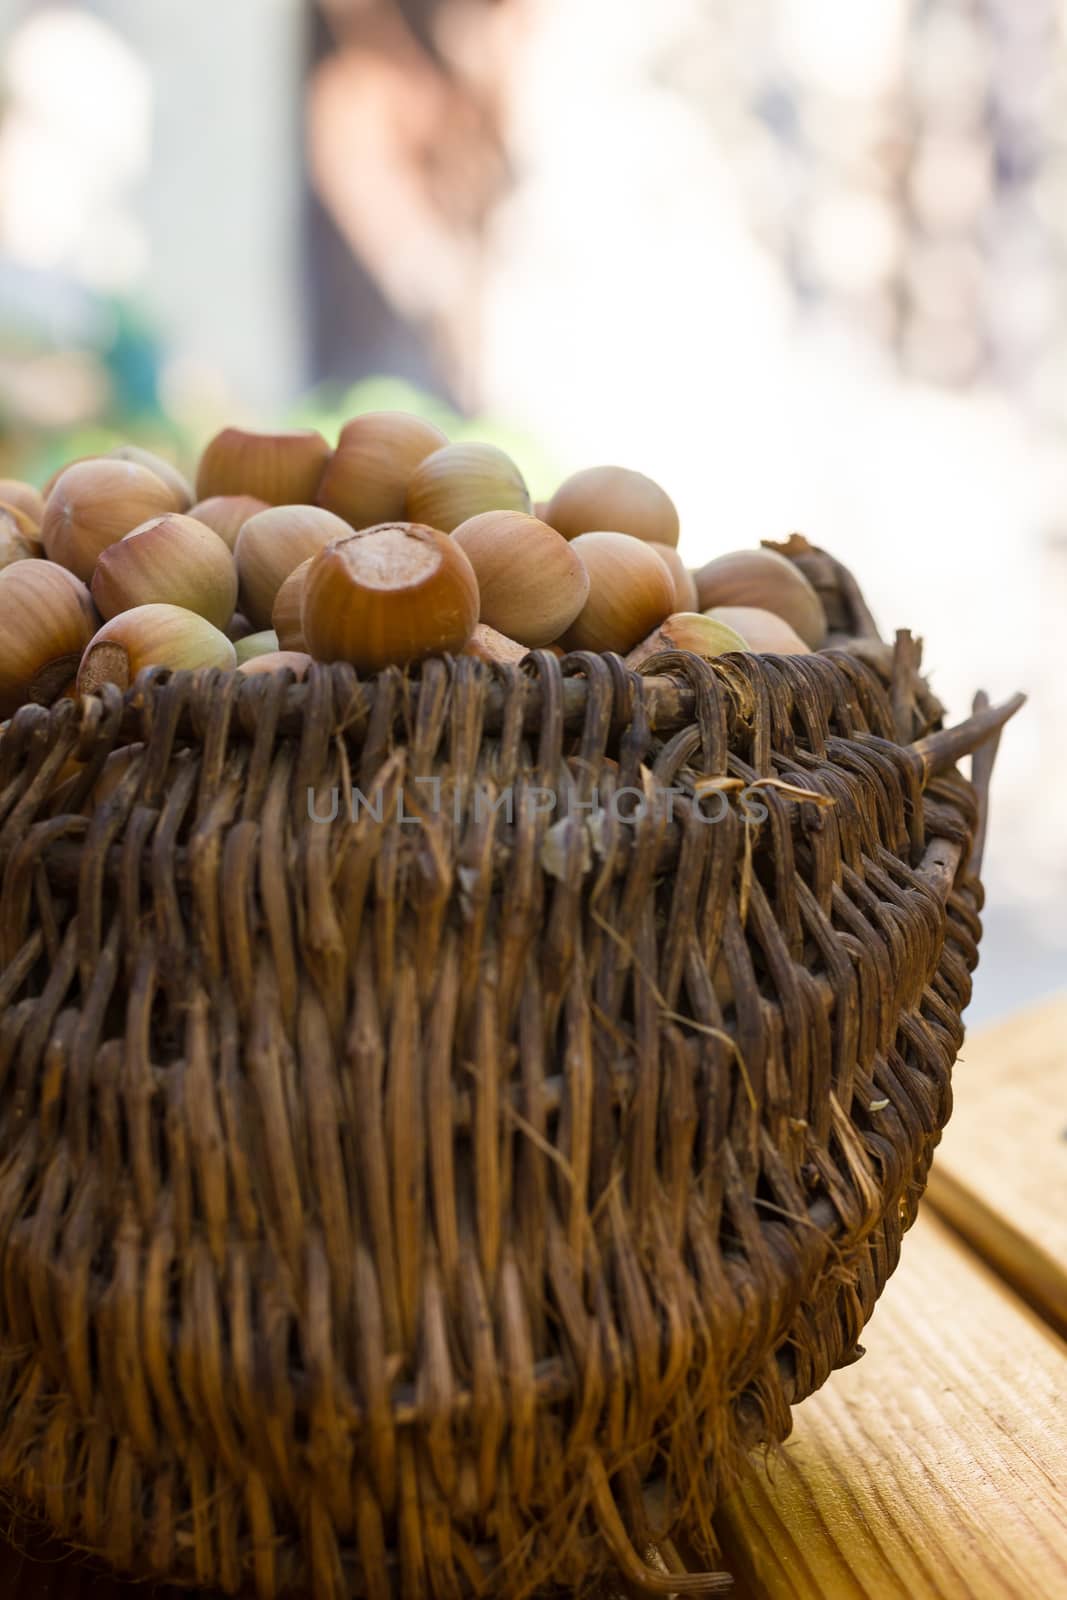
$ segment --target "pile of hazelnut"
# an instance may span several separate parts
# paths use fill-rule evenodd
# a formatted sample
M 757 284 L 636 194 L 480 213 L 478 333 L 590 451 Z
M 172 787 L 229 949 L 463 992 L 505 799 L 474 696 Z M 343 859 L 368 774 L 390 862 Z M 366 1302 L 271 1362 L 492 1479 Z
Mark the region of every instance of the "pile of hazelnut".
M 145 667 L 234 669 L 245 674 L 287 670 L 301 678 L 311 661 L 348 662 L 364 674 L 450 652 L 499 662 L 520 661 L 529 649 L 616 651 L 635 667 L 661 649 L 684 649 L 706 656 L 748 650 L 796 653 L 820 647 L 827 627 L 819 596 L 794 564 L 769 549 L 738 551 L 690 572 L 678 556 L 679 517 L 669 495 L 648 477 L 621 467 L 595 467 L 570 476 L 547 503 L 533 507 L 520 470 L 503 451 L 487 443 L 451 442 L 431 423 L 408 414 L 379 411 L 347 422 L 334 449 L 317 431 L 262 433 L 227 427 L 208 444 L 199 463 L 195 489 L 171 463 L 133 445 L 67 465 L 43 490 L 0 478 L 0 718 L 28 702 L 47 704 L 113 683 L 125 689 Z

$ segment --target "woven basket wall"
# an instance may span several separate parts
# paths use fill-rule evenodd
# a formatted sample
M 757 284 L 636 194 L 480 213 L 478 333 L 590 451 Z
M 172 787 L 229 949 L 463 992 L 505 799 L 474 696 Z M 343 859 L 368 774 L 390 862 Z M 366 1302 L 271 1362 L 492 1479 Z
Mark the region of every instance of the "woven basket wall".
M 0 1489 L 57 1533 L 127 1572 L 235 1593 L 391 1597 L 576 1593 L 613 1573 L 652 1591 L 713 1589 L 718 1578 L 656 1576 L 642 1552 L 677 1532 L 714 1568 L 711 1514 L 748 1447 L 786 1436 L 792 1405 L 850 1358 L 911 1222 L 942 1125 L 979 936 L 975 792 L 952 763 L 987 727 L 942 733 L 905 639 L 892 672 L 880 647 L 806 657 L 659 658 L 640 679 L 611 657 L 533 655 L 522 670 L 443 662 L 361 684 L 347 667 L 315 668 L 309 679 L 151 674 L 129 695 L 19 711 L 0 741 Z M 863 631 L 837 569 L 825 568 L 823 588 L 839 633 Z M 669 787 L 697 796 L 715 824 L 654 802 Z M 547 812 L 534 789 L 571 797 L 571 817 Z M 746 823 L 740 791 L 754 784 L 765 819 Z M 368 803 L 353 823 L 345 799 L 357 789 Z

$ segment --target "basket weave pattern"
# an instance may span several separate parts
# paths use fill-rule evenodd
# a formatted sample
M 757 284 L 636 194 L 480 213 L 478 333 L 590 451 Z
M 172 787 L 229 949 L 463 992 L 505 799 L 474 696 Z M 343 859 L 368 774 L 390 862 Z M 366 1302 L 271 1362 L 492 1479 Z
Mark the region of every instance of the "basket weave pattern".
M 901 741 L 900 708 L 869 666 L 837 653 L 806 657 L 661 658 L 637 679 L 612 657 L 533 655 L 522 670 L 439 662 L 362 685 L 348 668 L 315 668 L 304 686 L 282 678 L 152 674 L 128 695 L 20 711 L 0 742 L 0 1486 L 59 1533 L 128 1571 L 264 1597 L 526 1595 L 542 1584 L 575 1593 L 609 1572 L 662 1592 L 715 1587 L 715 1579 L 656 1576 L 640 1552 L 677 1530 L 713 1565 L 711 1514 L 751 1443 L 785 1437 L 791 1407 L 849 1356 L 896 1259 L 950 1105 L 950 1077 L 977 952 L 981 888 L 966 866 L 975 820 L 974 791 L 953 769 L 935 778 L 919 744 Z M 684 806 L 626 818 L 613 795 L 673 788 L 720 797 L 713 826 Z M 110 797 L 89 798 L 106 758 L 128 748 Z M 585 804 L 565 817 L 523 797 L 539 788 Z M 753 783 L 767 817 L 748 827 L 735 791 Z

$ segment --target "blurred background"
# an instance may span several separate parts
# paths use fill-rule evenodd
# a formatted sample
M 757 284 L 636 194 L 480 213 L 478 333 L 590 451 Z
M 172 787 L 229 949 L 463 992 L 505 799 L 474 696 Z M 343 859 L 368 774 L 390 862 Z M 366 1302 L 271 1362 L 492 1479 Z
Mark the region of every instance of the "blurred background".
M 997 698 L 1023 686 L 1032 702 L 1004 737 L 987 869 L 987 935 L 971 1018 L 983 1021 L 1067 982 L 1067 687 L 1062 642 L 1067 631 L 1067 0 L 499 0 L 0 0 L 0 474 L 44 479 L 59 462 L 127 437 L 186 460 L 221 421 L 307 421 L 329 432 L 356 410 L 388 405 L 424 410 L 454 433 L 496 439 L 517 456 L 537 497 L 579 466 L 616 460 L 660 478 L 682 510 L 682 552 L 692 562 L 798 528 L 856 569 L 885 635 L 905 624 L 927 639 L 926 663 L 940 697 L 962 716 L 978 684 Z

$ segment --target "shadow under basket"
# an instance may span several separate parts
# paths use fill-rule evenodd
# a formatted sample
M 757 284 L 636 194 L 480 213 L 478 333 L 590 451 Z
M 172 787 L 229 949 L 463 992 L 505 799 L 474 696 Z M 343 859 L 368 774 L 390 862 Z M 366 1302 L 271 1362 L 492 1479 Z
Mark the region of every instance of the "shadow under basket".
M 908 636 L 807 656 L 658 657 L 637 677 L 612 656 L 532 654 L 520 669 L 444 660 L 360 683 L 349 667 L 314 667 L 308 677 L 147 673 L 131 692 L 20 710 L 0 738 L 0 1489 L 20 1513 L 123 1572 L 275 1600 L 580 1593 L 601 1583 L 669 1594 L 722 1589 L 711 1517 L 751 1447 L 786 1437 L 792 1407 L 848 1360 L 897 1257 L 945 1120 L 980 931 L 979 843 L 995 736 L 1016 702 L 944 731 Z M 835 564 L 823 584 L 837 637 L 871 632 Z M 676 1540 L 709 1569 L 672 1574 L 649 1553 Z M 978 749 L 970 781 L 954 764 Z

